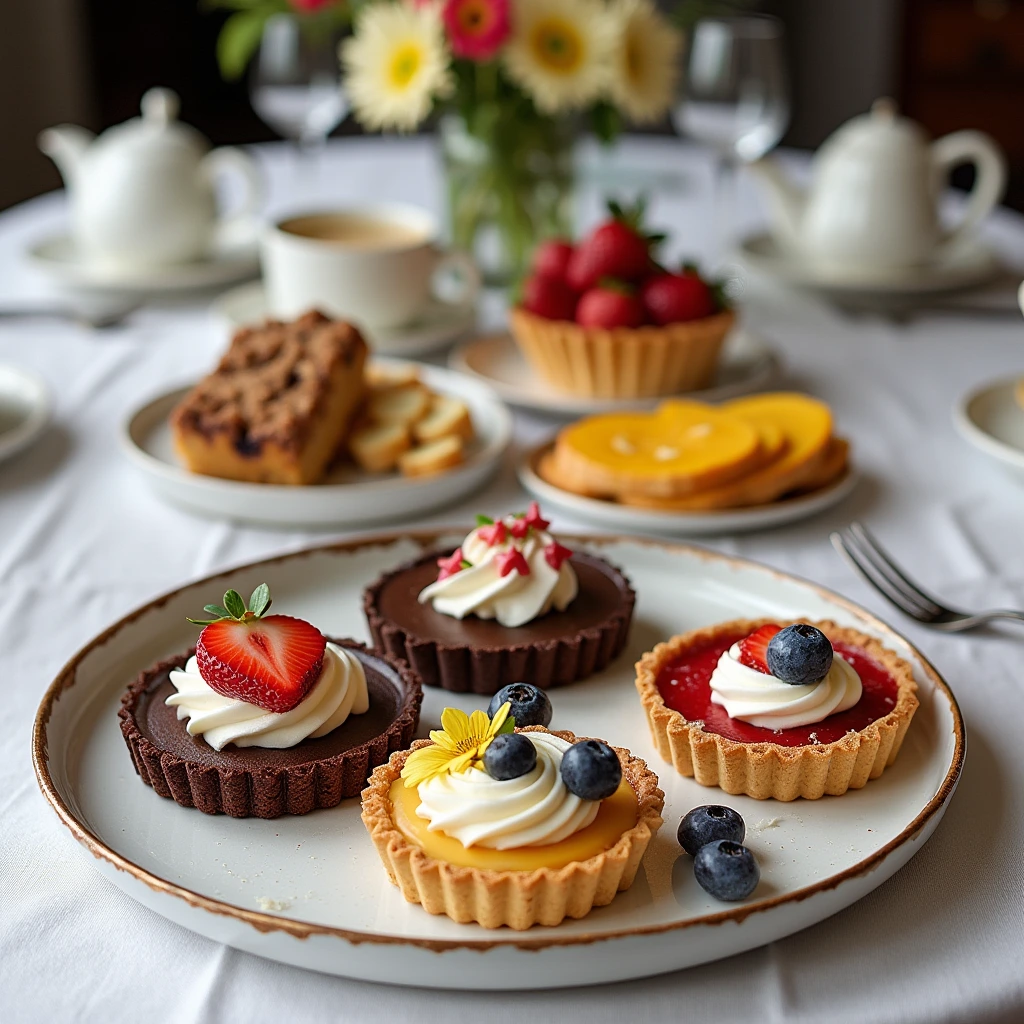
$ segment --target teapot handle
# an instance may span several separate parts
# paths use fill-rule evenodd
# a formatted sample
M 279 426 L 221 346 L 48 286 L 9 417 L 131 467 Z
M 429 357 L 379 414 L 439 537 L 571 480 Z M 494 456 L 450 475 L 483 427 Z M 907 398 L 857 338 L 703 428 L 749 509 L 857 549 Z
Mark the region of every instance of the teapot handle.
M 982 132 L 965 130 L 949 134 L 935 141 L 931 148 L 932 157 L 941 188 L 953 168 L 964 163 L 973 163 L 976 169 L 976 177 L 960 223 L 945 235 L 940 248 L 947 251 L 972 232 L 1000 200 L 1005 187 L 1007 174 L 1005 158 L 995 141 Z
M 221 246 L 239 245 L 253 238 L 256 221 L 256 215 L 264 200 L 264 184 L 260 173 L 254 161 L 240 149 L 232 147 L 220 147 L 209 152 L 200 163 L 200 173 L 206 175 L 211 182 L 222 173 L 231 173 L 241 177 L 244 185 L 243 199 L 238 209 L 229 215 L 218 220 L 216 239 Z

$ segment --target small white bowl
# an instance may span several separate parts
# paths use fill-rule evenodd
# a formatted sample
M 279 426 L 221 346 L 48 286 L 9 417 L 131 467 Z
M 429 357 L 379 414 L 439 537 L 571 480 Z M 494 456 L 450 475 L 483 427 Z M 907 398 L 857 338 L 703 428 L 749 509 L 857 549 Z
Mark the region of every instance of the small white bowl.
M 962 398 L 954 410 L 954 424 L 959 433 L 971 444 L 1020 480 L 1024 481 L 1024 408 L 1018 403 L 1014 392 L 1019 376 L 988 383 L 970 392 Z
M 36 374 L 10 364 L 0 364 L 0 461 L 11 457 L 24 449 L 38 437 L 48 424 L 51 414 L 51 403 L 47 386 Z

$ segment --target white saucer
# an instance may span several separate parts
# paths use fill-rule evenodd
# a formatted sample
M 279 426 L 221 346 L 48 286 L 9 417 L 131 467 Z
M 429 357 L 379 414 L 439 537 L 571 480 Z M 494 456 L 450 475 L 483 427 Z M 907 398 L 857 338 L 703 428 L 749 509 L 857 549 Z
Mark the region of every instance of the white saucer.
M 23 450 L 39 436 L 49 422 L 51 411 L 51 405 L 48 388 L 41 378 L 33 373 L 10 364 L 0 364 L 0 462 Z
M 843 501 L 856 487 L 858 476 L 852 467 L 833 484 L 808 494 L 755 507 L 719 511 L 675 512 L 641 508 L 583 496 L 561 489 L 545 481 L 535 470 L 539 459 L 552 445 L 548 442 L 526 453 L 517 468 L 520 484 L 548 509 L 555 508 L 567 515 L 605 528 L 628 533 L 645 532 L 675 537 L 707 536 L 750 532 L 779 526 L 811 517 Z
M 1019 479 L 1024 480 L 1024 408 L 1017 402 L 1014 392 L 1019 376 L 989 383 L 973 390 L 960 401 L 954 410 L 954 423 L 960 434 L 976 448 L 1008 470 Z
M 652 408 L 663 399 L 610 399 L 579 397 L 565 394 L 553 388 L 534 374 L 512 337 L 507 332 L 473 339 L 456 348 L 448 360 L 452 368 L 488 384 L 509 404 L 562 417 L 572 417 L 633 409 Z M 719 401 L 767 388 L 779 371 L 779 360 L 771 349 L 760 337 L 744 329 L 738 329 L 726 338 L 714 384 L 705 389 L 686 393 L 686 397 L 706 401 Z
M 94 291 L 113 291 L 125 293 L 156 294 L 192 291 L 230 284 L 252 277 L 258 272 L 259 264 L 255 244 L 247 244 L 214 252 L 206 258 L 189 263 L 159 268 L 142 267 L 114 269 L 99 267 L 83 262 L 79 257 L 69 236 L 61 235 L 42 240 L 30 246 L 26 254 L 31 263 L 61 286 Z
M 751 269 L 772 278 L 797 287 L 821 291 L 840 297 L 871 295 L 894 297 L 907 297 L 941 293 L 974 287 L 989 281 L 999 274 L 1002 266 L 996 256 L 979 242 L 970 242 L 955 249 L 929 265 L 898 271 L 867 268 L 858 273 L 840 272 L 806 262 L 782 250 L 774 238 L 765 232 L 744 238 L 738 245 L 739 256 Z
M 378 354 L 406 357 L 412 357 L 426 354 L 452 342 L 476 325 L 476 312 L 474 308 L 436 302 L 420 317 L 402 327 L 362 330 Z M 217 298 L 212 307 L 215 314 L 225 319 L 232 328 L 263 322 L 269 313 L 263 282 L 253 282 L 233 289 Z
M 214 518 L 286 528 L 349 527 L 412 519 L 426 512 L 455 502 L 481 488 L 498 468 L 511 436 L 511 414 L 490 388 L 446 370 L 418 364 L 419 376 L 430 389 L 459 397 L 470 407 L 476 435 L 463 465 L 433 476 L 412 479 L 395 474 L 371 475 L 348 467 L 337 470 L 322 485 L 292 486 L 240 482 L 190 473 L 175 458 L 168 419 L 171 411 L 192 385 L 177 387 L 154 398 L 132 412 L 122 426 L 121 448 L 146 482 L 161 497 L 189 511 Z M 381 366 L 403 366 L 398 360 L 380 360 Z

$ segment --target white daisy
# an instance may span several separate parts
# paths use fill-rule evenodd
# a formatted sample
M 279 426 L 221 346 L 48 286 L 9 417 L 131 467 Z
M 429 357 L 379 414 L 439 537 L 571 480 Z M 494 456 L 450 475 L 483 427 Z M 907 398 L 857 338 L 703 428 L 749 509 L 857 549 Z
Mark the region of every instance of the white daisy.
M 613 71 L 609 81 L 609 93 L 616 106 L 633 121 L 640 123 L 657 121 L 668 111 L 675 97 L 679 73 L 679 62 L 683 41 L 683 35 L 661 15 L 651 0 L 615 0 L 611 11 L 617 22 L 617 44 L 613 59 Z

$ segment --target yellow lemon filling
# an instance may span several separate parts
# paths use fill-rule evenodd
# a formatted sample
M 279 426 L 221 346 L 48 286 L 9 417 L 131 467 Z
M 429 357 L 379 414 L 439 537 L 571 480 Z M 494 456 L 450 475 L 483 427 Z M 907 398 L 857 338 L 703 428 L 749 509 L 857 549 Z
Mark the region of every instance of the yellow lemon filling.
M 550 845 L 498 850 L 476 847 L 466 848 L 456 839 L 441 832 L 429 832 L 428 821 L 415 814 L 420 802 L 417 788 L 406 787 L 403 779 L 396 780 L 389 791 L 394 823 L 404 837 L 434 859 L 456 865 L 482 869 L 527 871 L 545 867 L 556 869 L 573 862 L 583 861 L 611 849 L 624 833 L 636 826 L 638 815 L 636 795 L 624 777 L 616 792 L 602 802 L 595 820 L 587 827 L 559 842 Z

